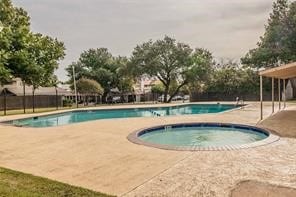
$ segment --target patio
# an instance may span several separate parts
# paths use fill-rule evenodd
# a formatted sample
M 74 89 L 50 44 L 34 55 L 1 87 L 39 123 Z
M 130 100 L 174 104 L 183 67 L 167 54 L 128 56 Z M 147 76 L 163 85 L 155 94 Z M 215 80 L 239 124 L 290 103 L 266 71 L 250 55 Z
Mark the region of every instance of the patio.
M 139 195 L 168 196 L 188 196 L 200 194 L 207 196 L 228 196 L 233 188 L 242 180 L 256 180 L 271 183 L 278 185 L 296 188 L 295 180 L 296 176 L 296 139 L 283 137 L 277 142 L 261 147 L 232 151 L 215 151 L 189 152 L 167 151 L 133 144 L 126 139 L 127 135 L 133 131 L 144 127 L 167 123 L 189 122 L 198 121 L 211 122 L 215 121 L 256 125 L 259 119 L 260 103 L 250 103 L 244 108 L 223 113 L 196 115 L 163 117 L 147 118 L 138 118 L 101 120 L 56 127 L 38 129 L 34 128 L 22 128 L 0 125 L 0 132 L 2 140 L 0 147 L 1 152 L 0 159 L 0 166 L 9 168 L 83 187 L 111 194 L 131 196 Z M 271 118 L 259 124 L 275 130 L 279 135 L 283 136 L 287 133 L 291 133 L 291 129 L 295 128 L 295 123 L 285 117 L 290 117 L 290 113 L 286 114 L 284 110 L 274 121 L 282 121 L 278 118 L 287 120 L 286 124 L 278 128 Z M 287 103 L 287 110 L 294 114 L 293 110 L 296 110 L 296 104 Z M 263 115 L 267 116 L 271 114 L 271 110 L 265 110 Z M 267 109 L 271 109 L 271 103 L 264 103 Z M 19 115 L 7 118 L 25 117 L 30 115 Z

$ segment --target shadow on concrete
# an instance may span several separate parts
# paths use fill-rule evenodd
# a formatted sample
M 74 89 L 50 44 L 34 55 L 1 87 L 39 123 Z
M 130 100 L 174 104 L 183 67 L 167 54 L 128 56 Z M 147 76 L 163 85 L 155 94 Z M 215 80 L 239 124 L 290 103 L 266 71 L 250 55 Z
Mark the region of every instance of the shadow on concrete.
M 283 137 L 296 138 L 296 110 L 286 110 L 277 113 L 271 116 L 260 123 L 259 124 L 258 126 L 261 126 L 272 130 L 275 131 L 275 134 L 281 136 L 279 137 Z
M 231 197 L 295 197 L 296 195 L 296 188 L 292 188 L 275 185 L 255 181 L 247 180 L 248 181 L 243 181 L 237 184 L 235 188 L 231 191 Z

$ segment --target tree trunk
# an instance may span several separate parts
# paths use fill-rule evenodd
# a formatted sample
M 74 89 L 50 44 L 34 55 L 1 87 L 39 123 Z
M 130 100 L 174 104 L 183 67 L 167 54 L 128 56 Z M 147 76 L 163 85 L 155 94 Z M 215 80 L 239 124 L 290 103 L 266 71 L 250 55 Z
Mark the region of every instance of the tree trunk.
M 6 89 L 5 87 L 3 91 L 4 95 L 4 115 L 6 115 L 7 107 L 7 102 L 6 98 L 7 100 L 6 95 Z
M 185 81 L 184 83 L 183 83 L 177 87 L 177 89 L 175 91 L 171 96 L 168 101 L 168 103 L 171 102 L 171 101 L 173 98 L 174 97 L 178 94 L 180 90 L 186 83 Z
M 169 102 L 168 99 L 169 86 L 165 86 L 164 97 L 163 103 L 164 101 L 164 103 L 168 103 Z
M 23 112 L 26 113 L 26 104 L 25 91 L 25 83 L 23 80 L 22 84 L 23 82 Z
M 102 96 L 102 103 L 107 103 L 107 96 L 109 92 L 104 92 Z
M 57 87 L 55 87 L 56 99 L 56 110 L 58 110 L 58 92 Z

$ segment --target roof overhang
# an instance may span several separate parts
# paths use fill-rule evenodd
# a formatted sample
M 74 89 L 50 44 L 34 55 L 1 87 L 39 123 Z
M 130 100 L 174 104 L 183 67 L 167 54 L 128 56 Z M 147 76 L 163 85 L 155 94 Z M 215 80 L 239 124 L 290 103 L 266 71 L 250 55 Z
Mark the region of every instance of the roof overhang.
M 259 75 L 262 76 L 273 78 L 286 79 L 292 78 L 296 77 L 296 62 L 288 64 L 273 68 L 269 69 L 259 72 Z

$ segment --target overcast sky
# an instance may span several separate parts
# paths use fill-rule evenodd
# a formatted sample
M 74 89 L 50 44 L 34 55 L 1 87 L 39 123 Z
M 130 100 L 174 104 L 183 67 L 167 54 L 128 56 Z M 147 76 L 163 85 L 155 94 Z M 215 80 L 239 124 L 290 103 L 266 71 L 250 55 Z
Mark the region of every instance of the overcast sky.
M 90 48 L 95 48 L 106 47 L 115 55 L 124 55 L 129 56 L 132 50 L 136 45 L 148 40 L 162 38 L 166 35 L 172 36 L 178 40 L 191 45 L 192 48 L 199 47 L 203 47 L 208 49 L 213 53 L 216 58 L 227 58 L 238 59 L 246 53 L 250 48 L 254 48 L 257 42 L 264 31 L 264 24 L 266 24 L 272 5 L 272 0 L 13 0 L 14 5 L 22 7 L 29 12 L 31 19 L 32 30 L 55 37 L 64 42 L 67 49 L 65 58 L 61 63 L 60 67 L 57 73 L 60 80 L 66 80 L 65 66 L 78 59 L 81 52 Z

